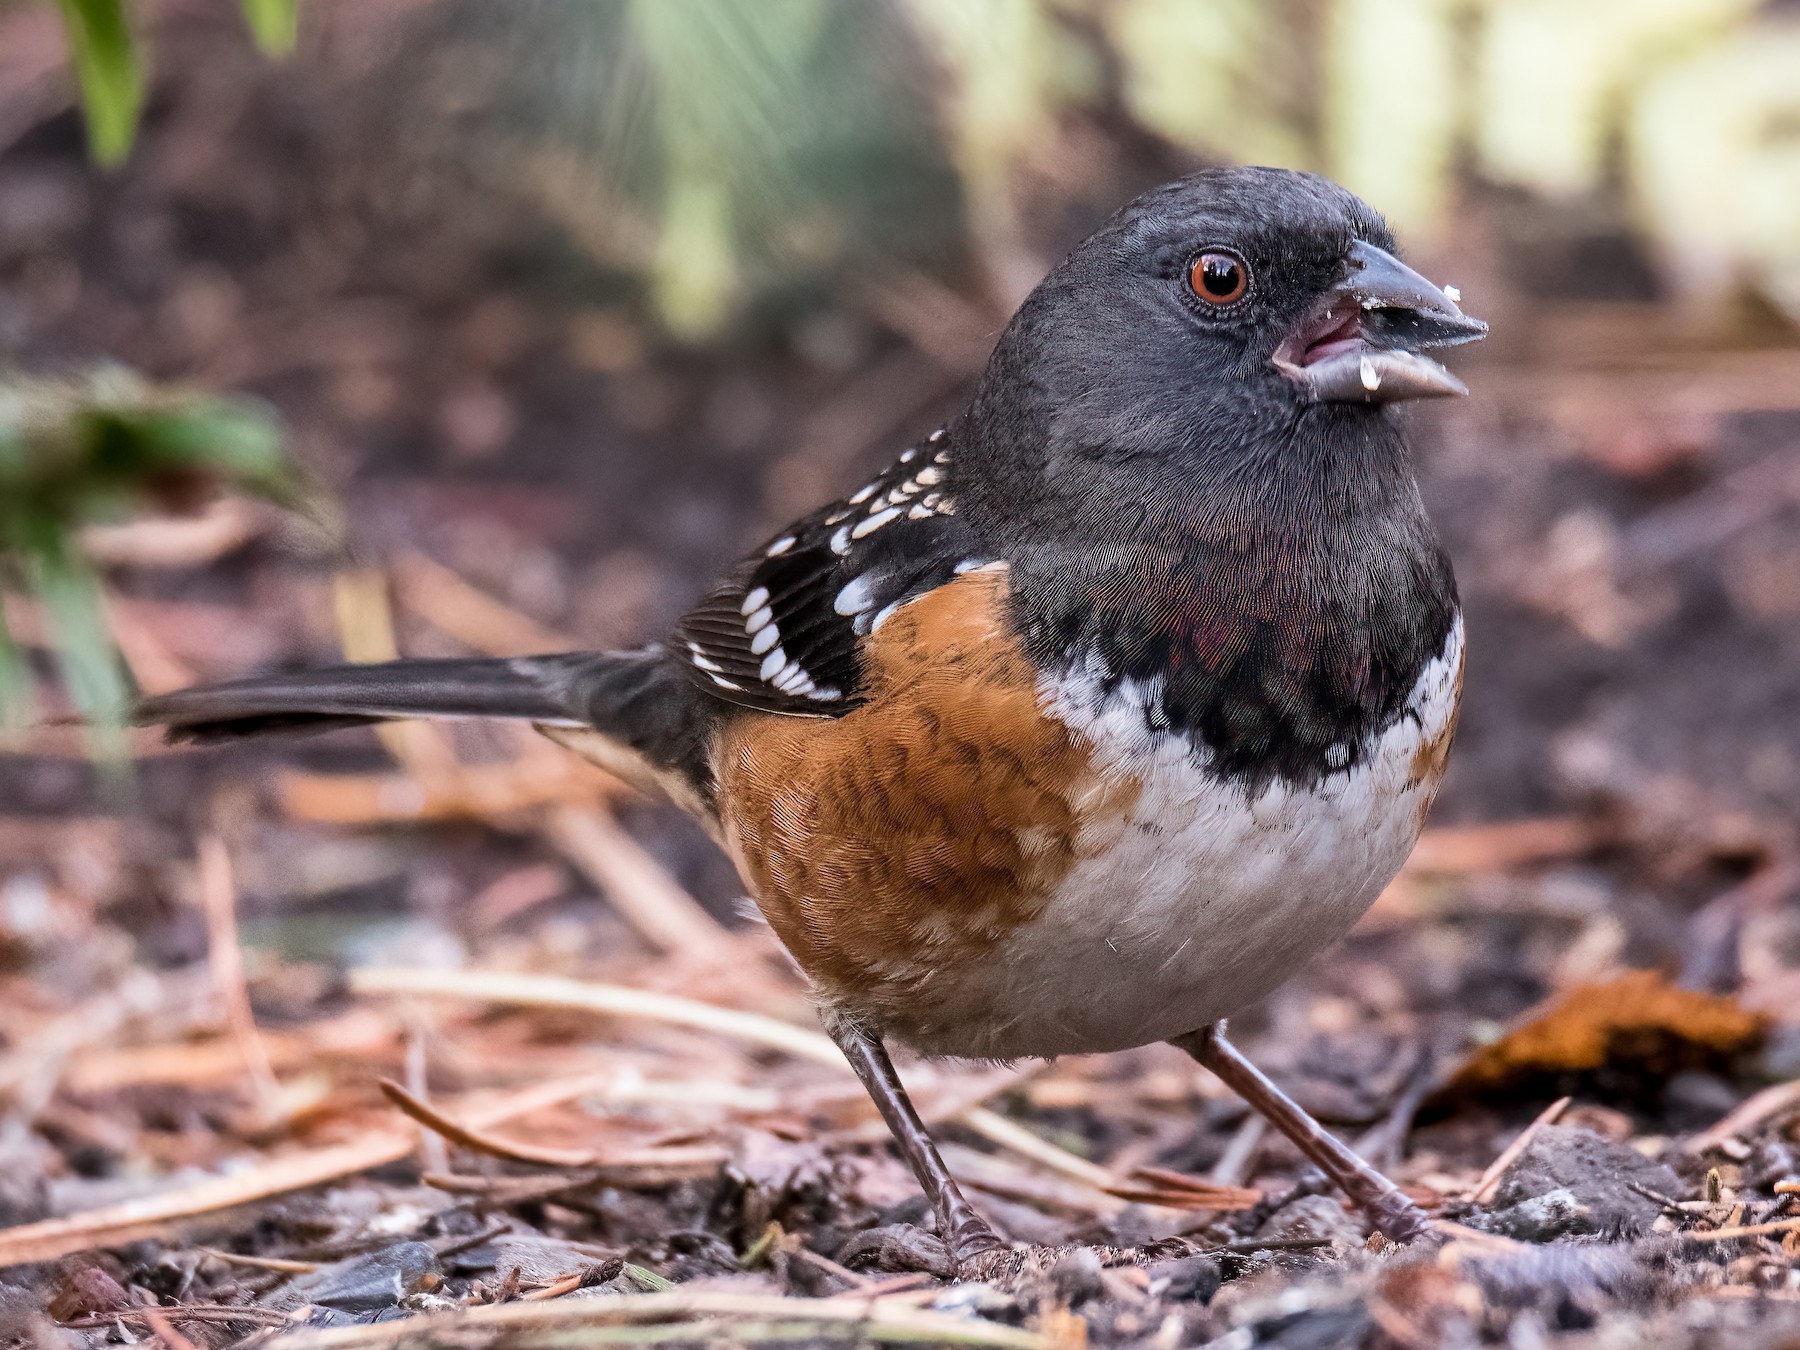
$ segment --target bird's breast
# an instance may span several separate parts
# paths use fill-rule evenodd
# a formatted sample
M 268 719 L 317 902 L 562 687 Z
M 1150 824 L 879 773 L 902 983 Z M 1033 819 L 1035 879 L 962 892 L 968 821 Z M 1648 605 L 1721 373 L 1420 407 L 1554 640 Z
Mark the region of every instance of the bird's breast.
M 895 611 L 865 648 L 868 701 L 836 720 L 744 715 L 723 728 L 715 758 L 724 836 L 765 916 L 825 999 L 926 1052 L 1001 1058 L 1118 1049 L 1190 1031 L 1253 1000 L 1353 922 L 1405 859 L 1435 788 L 1454 715 L 1461 656 L 1460 624 L 1422 677 L 1401 718 L 1372 741 L 1352 766 L 1303 789 L 1280 781 L 1253 790 L 1209 770 L 1206 750 L 1158 723 L 1155 687 L 1044 673 L 1030 661 L 1008 627 L 1004 568 L 969 573 Z

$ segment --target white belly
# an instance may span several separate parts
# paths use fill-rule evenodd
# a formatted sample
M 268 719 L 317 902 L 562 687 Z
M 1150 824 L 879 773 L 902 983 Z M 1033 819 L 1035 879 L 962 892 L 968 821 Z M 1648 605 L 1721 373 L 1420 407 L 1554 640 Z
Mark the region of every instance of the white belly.
M 1455 720 L 1463 647 L 1460 618 L 1440 654 L 1423 672 L 1399 721 L 1371 742 L 1355 766 L 1303 791 L 1277 783 L 1256 794 L 1211 777 L 1185 742 L 1165 736 L 1159 749 L 1145 731 L 1142 691 L 1121 690 L 1098 704 L 1077 685 L 1046 691 L 1046 706 L 1094 742 L 1101 764 L 1143 782 L 1135 808 L 1110 844 L 1077 862 L 1035 921 L 1007 935 L 983 963 L 930 979 L 931 1027 L 979 1034 L 979 1041 L 922 1045 L 940 1053 L 1000 1058 L 1106 1051 L 1147 1044 L 1198 1029 L 1259 999 L 1354 924 L 1400 868 L 1415 842 L 1437 786 L 1437 772 L 1420 773 Z

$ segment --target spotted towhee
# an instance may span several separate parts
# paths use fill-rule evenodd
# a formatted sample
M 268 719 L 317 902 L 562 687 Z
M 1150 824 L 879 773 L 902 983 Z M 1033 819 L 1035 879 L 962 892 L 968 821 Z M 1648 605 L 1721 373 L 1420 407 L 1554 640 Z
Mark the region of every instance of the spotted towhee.
M 929 1196 L 955 1259 L 979 1267 L 1001 1244 L 958 1192 L 897 1079 L 882 1044 L 889 1037 L 928 1054 L 999 1058 L 1107 1051 L 1169 1039 L 1199 1058 L 1260 1108 L 1394 1237 L 1421 1230 L 1421 1213 L 1254 1070 L 1215 1028 L 1349 928 L 1404 862 L 1435 794 L 1456 721 L 1464 640 L 1452 570 L 1425 513 L 1392 402 L 1466 391 L 1420 349 L 1472 341 L 1486 328 L 1399 260 L 1382 219 L 1355 196 L 1318 177 L 1267 168 L 1206 170 L 1142 195 L 1086 240 L 1035 289 L 1004 331 L 969 407 L 858 490 L 791 525 L 744 560 L 660 645 L 509 660 L 402 661 L 259 677 L 147 700 L 138 716 L 189 740 L 423 715 L 519 717 L 628 780 L 667 793 L 727 848 L 771 926 L 815 986 L 828 1026 L 867 1085 Z

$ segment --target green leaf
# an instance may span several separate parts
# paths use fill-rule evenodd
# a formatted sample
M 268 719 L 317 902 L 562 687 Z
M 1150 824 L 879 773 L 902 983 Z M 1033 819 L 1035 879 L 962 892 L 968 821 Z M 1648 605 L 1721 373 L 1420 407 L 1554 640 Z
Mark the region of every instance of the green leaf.
M 256 44 L 266 54 L 273 56 L 285 55 L 293 49 L 297 38 L 297 22 L 298 0 L 242 0 L 242 8 Z
M 282 462 L 279 426 L 269 411 L 256 403 L 152 389 L 123 369 L 104 368 L 79 381 L 44 380 L 0 371 L 0 577 L 22 594 L 35 594 L 44 606 L 69 694 L 93 730 L 94 746 L 104 763 L 123 754 L 123 720 L 129 705 L 129 682 L 109 638 L 100 580 L 78 548 L 82 527 L 148 509 L 179 509 L 223 490 L 239 490 L 305 509 L 301 484 Z M 0 721 L 21 718 L 30 691 L 29 671 L 5 635 L 0 634 Z
M 28 559 L 28 573 L 54 633 L 58 662 L 72 702 L 84 716 L 92 749 L 102 763 L 122 764 L 126 754 L 125 725 L 133 694 L 117 649 L 113 646 L 100 581 L 85 559 L 68 551 L 57 538 Z
M 4 593 L 0 593 L 0 731 L 22 725 L 31 717 L 33 689 L 30 671 L 23 653 L 12 638 L 6 622 Z
M 59 0 L 83 99 L 91 155 L 100 163 L 113 166 L 127 156 L 134 138 L 142 95 L 142 74 L 124 8 L 124 0 Z

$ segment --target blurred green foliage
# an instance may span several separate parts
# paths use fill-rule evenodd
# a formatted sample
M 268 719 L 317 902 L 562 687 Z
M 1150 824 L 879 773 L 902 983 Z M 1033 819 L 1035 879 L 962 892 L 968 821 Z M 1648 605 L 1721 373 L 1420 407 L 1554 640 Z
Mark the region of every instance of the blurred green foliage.
M 123 0 L 59 0 L 86 112 L 90 150 L 97 161 L 110 165 L 125 159 L 133 141 L 142 93 L 142 76 L 132 36 L 123 8 Z
M 125 371 L 109 368 L 77 383 L 0 376 L 0 592 L 35 597 L 50 628 L 67 687 L 77 708 L 101 731 L 120 728 L 132 693 L 108 633 L 101 585 L 79 544 L 81 527 L 149 509 L 180 508 L 228 487 L 291 504 L 298 499 L 283 459 L 281 436 L 272 415 L 248 403 L 152 390 Z M 0 722 L 17 723 L 30 712 L 31 679 L 24 655 L 9 633 L 0 607 Z
M 86 115 L 90 150 L 97 162 L 110 165 L 123 161 L 133 144 L 142 98 L 142 62 L 126 11 L 126 0 L 58 0 L 69 39 L 71 57 L 79 82 Z M 282 55 L 292 49 L 297 35 L 297 0 L 241 0 L 244 15 L 256 44 L 269 55 Z
M 607 134 L 630 145 L 618 160 L 652 164 L 653 258 L 643 268 L 665 322 L 689 337 L 714 333 L 752 296 L 743 264 L 777 230 L 773 198 L 797 216 L 796 192 L 823 164 L 791 129 L 849 115 L 832 74 L 868 59 L 853 44 L 886 43 L 875 59 L 919 68 L 932 103 L 940 152 L 959 178 L 965 239 L 1002 307 L 1021 296 L 1047 260 L 1032 257 L 1021 221 L 1032 216 L 1076 115 L 1122 109 L 1142 128 L 1199 158 L 1279 164 L 1327 173 L 1377 203 L 1415 243 L 1444 240 L 1470 182 L 1516 188 L 1557 209 L 1631 228 L 1678 298 L 1714 307 L 1750 290 L 1800 321 L 1800 11 L 1750 0 L 890 0 L 593 0 L 564 8 L 571 29 L 607 12 L 613 48 L 599 65 L 635 59 L 649 91 L 647 114 L 622 119 Z M 910 40 L 853 18 L 879 10 L 893 14 Z
M 880 135 L 862 135 L 872 114 L 898 139 L 910 131 L 885 105 L 879 66 L 924 65 L 944 154 L 960 179 L 966 236 L 998 301 L 1015 299 L 1040 263 L 1021 244 L 1021 170 L 1045 164 L 1067 112 L 1115 97 L 1142 127 L 1199 156 L 1318 169 L 1374 200 L 1411 236 L 1431 241 L 1453 217 L 1459 185 L 1472 176 L 1631 221 L 1680 295 L 1705 303 L 1748 287 L 1800 319 L 1800 12 L 1754 0 L 568 0 L 548 8 L 570 36 L 558 86 L 568 102 L 612 123 L 597 131 L 614 152 L 600 169 L 652 204 L 655 236 L 636 262 L 668 327 L 691 338 L 716 332 L 774 276 L 770 241 L 819 235 L 817 180 L 840 173 L 846 145 L 880 162 Z M 128 152 L 142 85 L 123 0 L 61 0 L 97 159 L 111 163 Z M 265 51 L 284 52 L 296 42 L 297 0 L 240 0 L 251 31 Z M 530 21 L 531 4 L 487 6 L 490 32 Z M 805 247 L 787 261 L 805 268 Z

